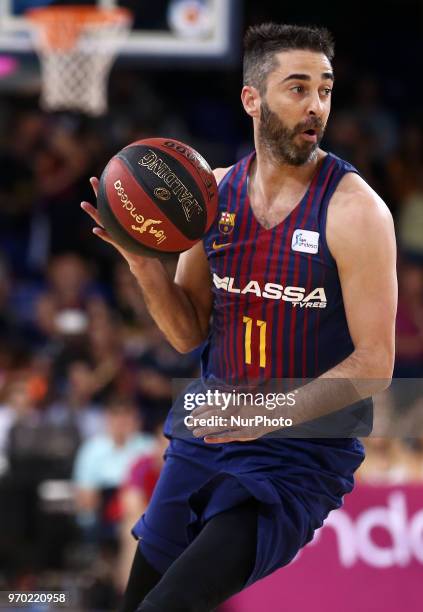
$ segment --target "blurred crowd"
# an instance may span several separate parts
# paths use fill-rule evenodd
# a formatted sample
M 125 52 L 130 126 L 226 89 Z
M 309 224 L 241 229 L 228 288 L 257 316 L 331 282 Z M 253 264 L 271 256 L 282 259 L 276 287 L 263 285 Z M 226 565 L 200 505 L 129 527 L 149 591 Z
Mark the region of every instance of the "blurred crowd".
M 81 605 L 91 609 L 112 609 L 128 575 L 135 545 L 129 530 L 144 509 L 159 473 L 165 446 L 162 428 L 172 397 L 171 379 L 177 377 L 192 377 L 198 375 L 199 352 L 182 356 L 172 349 L 152 322 L 139 289 L 126 264 L 107 246 L 91 235 L 92 224 L 79 207 L 81 199 L 92 199 L 88 178 L 99 173 L 113 150 L 123 145 L 105 141 L 81 117 L 44 115 L 35 108 L 14 110 L 12 105 L 5 105 L 7 117 L 0 138 L 0 350 L 0 523 L 8 526 L 0 535 L 0 586 L 15 584 L 16 588 L 36 588 L 40 581 L 63 579 L 63 571 L 78 570 Z M 172 275 L 176 262 L 168 262 L 169 271 Z M 136 134 L 122 137 L 127 141 L 136 138 Z
M 65 113 L 46 115 L 37 109 L 36 99 L 0 98 L 0 378 L 0 524 L 8 527 L 0 535 L 0 586 L 35 589 L 41 582 L 61 589 L 77 587 L 82 606 L 92 609 L 111 609 L 125 582 L 135 545 L 129 530 L 148 503 L 162 464 L 166 441 L 160 431 L 171 402 L 171 378 L 197 376 L 200 350 L 183 356 L 175 352 L 165 341 L 148 314 L 140 291 L 127 266 L 110 247 L 91 235 L 92 221 L 79 209 L 80 200 L 92 200 L 88 177 L 98 176 L 111 155 L 131 141 L 152 135 L 166 135 L 192 144 L 215 166 L 229 165 L 251 148 L 251 130 L 238 105 L 228 104 L 217 93 L 186 104 L 166 101 L 158 83 L 147 79 L 135 85 L 130 72 L 123 71 L 112 95 L 110 114 L 104 119 L 91 120 Z M 390 207 L 395 219 L 399 249 L 399 297 L 395 377 L 423 379 L 423 116 L 400 117 L 384 105 L 377 78 L 367 76 L 357 80 L 353 98 L 337 103 L 327 130 L 325 147 L 354 164 Z M 365 482 L 386 483 L 423 482 L 423 426 L 419 438 L 415 423 L 423 412 L 417 379 L 390 409 L 386 435 L 365 441 L 369 456 L 357 478 Z M 393 435 L 393 423 L 408 423 L 401 435 Z M 76 574 L 79 581 L 66 583 L 66 576 Z M 168 263 L 171 274 L 176 262 Z

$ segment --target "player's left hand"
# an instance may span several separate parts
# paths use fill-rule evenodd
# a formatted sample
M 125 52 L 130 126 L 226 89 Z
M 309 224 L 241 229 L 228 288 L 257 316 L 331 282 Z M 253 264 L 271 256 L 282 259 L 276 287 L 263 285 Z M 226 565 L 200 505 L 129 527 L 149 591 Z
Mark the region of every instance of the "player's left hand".
M 211 406 L 206 405 L 194 409 L 191 414 L 194 420 L 195 424 L 188 427 L 196 438 L 203 438 L 206 443 L 212 444 L 216 444 L 232 442 L 246 442 L 254 440 L 280 428 L 263 424 L 257 423 L 256 418 L 268 410 L 262 408 L 260 409 L 256 406 L 244 405 L 240 406 L 234 405 L 230 405 L 223 411 L 221 407 Z M 202 420 L 213 421 L 213 423 L 205 425 L 199 423 L 200 418 Z M 235 424 L 233 417 L 240 417 L 242 420 L 240 424 Z

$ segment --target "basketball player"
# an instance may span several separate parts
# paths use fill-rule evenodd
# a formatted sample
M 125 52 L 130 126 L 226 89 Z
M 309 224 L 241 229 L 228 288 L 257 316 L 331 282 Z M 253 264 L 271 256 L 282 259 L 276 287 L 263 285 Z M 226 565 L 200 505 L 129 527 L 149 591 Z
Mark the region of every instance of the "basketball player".
M 245 41 L 243 107 L 253 120 L 255 151 L 231 167 L 214 171 L 219 184 L 219 215 L 204 240 L 180 256 L 174 281 L 159 260 L 132 255 L 113 242 L 100 226 L 92 231 L 111 244 L 125 257 L 143 292 L 151 314 L 172 345 L 184 353 L 206 341 L 202 355 L 203 381 L 264 381 L 291 378 L 315 378 L 297 404 L 300 422 L 310 421 L 358 399 L 347 392 L 337 407 L 333 401 L 330 380 L 374 379 L 373 392 L 386 387 L 392 375 L 394 352 L 394 323 L 396 308 L 395 238 L 391 215 L 383 202 L 350 164 L 319 148 L 329 115 L 334 78 L 332 67 L 333 41 L 325 29 L 266 24 L 248 29 Z M 228 597 L 290 562 L 332 510 L 341 507 L 343 496 L 353 489 L 353 474 L 364 459 L 363 447 L 356 437 L 276 437 L 272 427 L 250 428 L 194 424 L 189 435 L 178 435 L 170 416 L 166 433 L 170 438 L 165 464 L 147 511 L 132 530 L 139 541 L 122 609 L 126 611 L 211 611 Z M 216 404 L 197 408 L 192 416 L 219 413 Z M 97 211 L 85 202 L 82 207 L 99 224 Z M 282 601 L 274 609 L 284 609 Z M 96 191 L 99 181 L 92 179 Z

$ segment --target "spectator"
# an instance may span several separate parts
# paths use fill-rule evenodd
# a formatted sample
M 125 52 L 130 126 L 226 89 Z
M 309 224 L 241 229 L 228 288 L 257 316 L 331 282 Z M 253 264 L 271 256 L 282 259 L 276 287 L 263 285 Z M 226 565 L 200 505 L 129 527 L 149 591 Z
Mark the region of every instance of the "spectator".
M 105 417 L 101 404 L 95 402 L 93 398 L 98 388 L 97 382 L 90 362 L 81 358 L 68 363 L 66 381 L 61 396 L 46 409 L 46 418 L 48 422 L 56 424 L 72 423 L 76 426 L 82 441 L 96 434 L 103 433 L 105 429 Z
M 129 356 L 138 356 L 148 349 L 151 343 L 151 338 L 154 328 L 153 322 L 149 314 L 140 290 L 136 281 L 125 262 L 119 261 L 114 268 L 113 275 L 113 288 L 115 307 L 120 316 L 123 340 L 125 353 Z
M 48 270 L 49 287 L 47 292 L 53 301 L 58 311 L 70 309 L 85 309 L 87 301 L 95 293 L 92 283 L 92 272 L 89 265 L 76 253 L 66 253 L 51 259 Z
M 410 377 L 419 378 L 423 376 L 423 266 L 403 259 L 399 267 L 399 295 L 396 328 L 396 356 L 394 377 Z
M 106 432 L 92 437 L 85 441 L 80 448 L 76 457 L 74 468 L 75 498 L 78 515 L 78 521 L 87 537 L 95 542 L 115 538 L 116 506 L 116 492 L 123 482 L 130 465 L 137 458 L 150 452 L 154 446 L 154 439 L 151 435 L 141 432 L 137 408 L 129 400 L 114 400 L 106 408 Z
M 124 360 L 124 352 L 121 327 L 116 317 L 101 300 L 93 300 L 88 308 L 89 322 L 87 337 L 87 346 L 93 367 L 93 376 L 95 383 L 95 399 L 99 401 L 107 401 L 108 397 L 114 393 L 125 396 L 128 392 L 127 385 L 128 385 Z
M 37 376 L 35 372 L 29 370 L 18 374 L 11 381 L 8 387 L 5 400 L 5 409 L 11 410 L 13 415 L 6 446 L 10 465 L 10 473 L 16 481 L 35 485 L 47 478 L 69 478 L 76 449 L 79 443 L 79 436 L 75 427 L 71 424 L 53 424 L 46 421 L 44 413 L 38 405 L 44 400 L 46 389 L 44 381 Z
M 3 534 L 0 550 L 5 546 L 5 554 L 8 567 L 26 568 L 31 572 L 48 565 L 51 559 L 49 552 L 54 551 L 55 567 L 61 565 L 67 534 L 62 534 L 61 539 L 62 545 L 58 550 L 57 541 L 53 542 L 52 520 L 49 532 L 46 528 L 40 501 L 40 487 L 46 480 L 56 480 L 69 479 L 76 450 L 79 443 L 79 436 L 75 428 L 68 424 L 54 425 L 45 422 L 43 413 L 39 406 L 45 392 L 42 381 L 31 369 L 17 373 L 11 379 L 5 391 L 5 401 L 2 410 L 9 413 L 8 431 L 5 453 L 7 470 L 1 483 L 0 521 L 8 526 L 7 533 Z
M 33 308 L 35 312 L 29 332 L 34 339 L 34 343 L 37 348 L 51 350 L 63 341 L 64 335 L 73 336 L 85 333 L 88 324 L 87 317 L 87 309 L 92 299 L 100 299 L 100 293 L 93 283 L 90 267 L 78 254 L 68 253 L 51 259 L 47 273 L 47 286 L 37 297 Z
M 401 147 L 395 156 L 393 156 L 388 165 L 388 170 L 391 183 L 392 194 L 397 201 L 398 208 L 397 223 L 399 243 L 403 251 L 412 256 L 423 265 L 423 131 L 418 123 L 410 123 L 403 132 Z
M 155 445 L 151 453 L 140 457 L 131 467 L 121 488 L 119 496 L 121 514 L 120 533 L 120 548 L 119 571 L 117 578 L 117 587 L 122 593 L 126 585 L 134 555 L 136 544 L 131 532 L 133 526 L 146 509 L 161 471 L 164 459 L 164 453 L 168 445 L 168 441 L 163 434 L 163 420 L 159 421 L 154 431 Z

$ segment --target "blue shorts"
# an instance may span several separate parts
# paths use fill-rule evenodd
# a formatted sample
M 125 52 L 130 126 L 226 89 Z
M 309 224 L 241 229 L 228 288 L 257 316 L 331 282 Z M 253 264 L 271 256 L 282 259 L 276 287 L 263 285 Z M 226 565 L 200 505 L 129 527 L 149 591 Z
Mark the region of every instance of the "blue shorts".
M 252 497 L 259 501 L 256 565 L 246 585 L 246 587 L 290 562 L 301 547 L 311 540 L 316 529 L 320 527 L 330 511 L 342 506 L 344 495 L 352 490 L 354 483 L 353 474 L 364 459 L 363 445 L 356 439 L 350 439 L 340 446 L 324 445 L 325 440 L 315 441 L 299 439 L 261 439 L 251 442 L 208 445 L 201 440 L 172 439 L 165 455 L 165 464 L 146 512 L 133 528 L 132 534 L 140 540 L 144 556 L 157 571 L 163 574 L 200 532 L 205 522 L 215 515 L 239 504 Z

